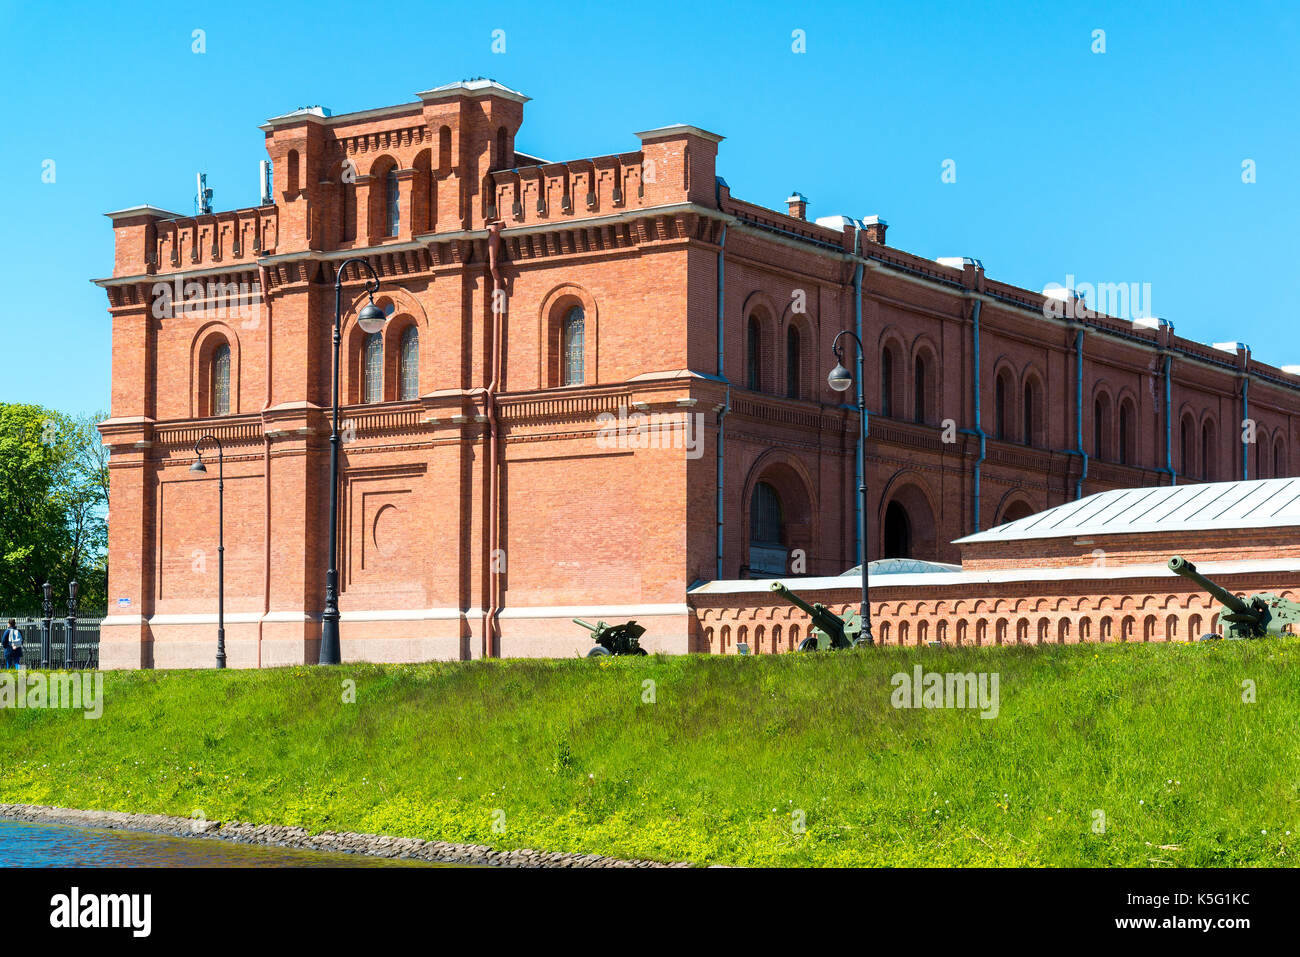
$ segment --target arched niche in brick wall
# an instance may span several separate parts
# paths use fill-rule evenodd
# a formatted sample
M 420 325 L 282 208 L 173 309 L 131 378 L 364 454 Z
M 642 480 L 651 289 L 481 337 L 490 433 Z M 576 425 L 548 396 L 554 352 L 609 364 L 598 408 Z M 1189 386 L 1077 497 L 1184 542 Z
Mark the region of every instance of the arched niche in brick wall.
M 222 345 L 228 345 L 230 350 L 229 389 L 229 414 L 238 414 L 240 410 L 240 343 L 234 328 L 221 320 L 212 320 L 199 327 L 191 341 L 190 358 L 190 417 L 207 417 L 212 415 L 212 384 L 211 377 L 213 361 L 217 349 Z
M 786 551 L 787 562 L 794 559 L 796 550 L 801 550 L 805 560 L 815 555 L 813 544 L 813 516 L 819 513 L 813 490 L 815 486 L 807 469 L 795 455 L 783 449 L 773 448 L 761 454 L 750 468 L 742 492 L 744 510 L 742 528 L 746 530 L 744 566 L 754 568 L 762 565 L 751 553 L 750 531 L 753 526 L 756 487 L 762 482 L 776 494 L 780 513 L 780 547 Z
M 538 341 L 544 345 L 538 355 L 538 387 L 553 388 L 563 385 L 564 320 L 576 306 L 582 308 L 583 342 L 582 385 L 599 384 L 599 309 L 594 297 L 586 288 L 574 283 L 561 283 L 550 290 L 542 299 L 538 314 Z
M 888 481 L 880 499 L 880 509 L 875 522 L 877 544 L 876 554 L 885 557 L 930 557 L 937 553 L 936 503 L 927 483 L 921 474 L 913 470 L 901 470 Z

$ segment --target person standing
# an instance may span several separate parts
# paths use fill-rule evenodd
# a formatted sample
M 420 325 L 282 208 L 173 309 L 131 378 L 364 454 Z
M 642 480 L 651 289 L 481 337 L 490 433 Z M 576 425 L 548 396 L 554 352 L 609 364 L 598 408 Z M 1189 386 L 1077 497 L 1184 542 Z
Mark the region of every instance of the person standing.
M 0 642 L 3 646 L 4 652 L 4 667 L 8 669 L 15 669 L 21 667 L 23 637 L 21 631 L 17 629 L 16 620 L 10 619 L 7 627 L 0 637 Z

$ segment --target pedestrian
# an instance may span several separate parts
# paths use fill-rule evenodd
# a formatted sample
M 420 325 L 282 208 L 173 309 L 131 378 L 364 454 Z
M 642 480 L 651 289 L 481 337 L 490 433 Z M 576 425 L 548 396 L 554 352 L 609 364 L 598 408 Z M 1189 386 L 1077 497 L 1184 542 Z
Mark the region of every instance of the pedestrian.
M 0 637 L 0 643 L 4 650 L 4 667 L 8 669 L 16 669 L 21 667 L 23 637 L 21 632 L 17 627 L 15 619 L 8 620 L 8 626 Z

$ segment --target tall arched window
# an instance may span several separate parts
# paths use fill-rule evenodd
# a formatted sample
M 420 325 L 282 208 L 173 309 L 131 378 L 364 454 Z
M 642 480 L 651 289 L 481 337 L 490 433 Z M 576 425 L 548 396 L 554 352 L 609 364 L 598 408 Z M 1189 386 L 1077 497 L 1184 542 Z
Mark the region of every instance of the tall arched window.
M 1125 401 L 1120 403 L 1119 416 L 1119 460 L 1121 464 L 1132 464 L 1133 448 L 1135 438 L 1134 431 L 1134 413 L 1131 403 Z
M 1193 471 L 1193 424 L 1190 416 L 1184 416 L 1181 424 L 1180 435 L 1180 442 L 1181 464 L 1183 474 L 1190 476 Z
M 382 333 L 376 332 L 366 335 L 363 344 L 362 365 L 362 403 L 375 403 L 383 401 L 383 348 Z
M 1214 436 L 1212 424 L 1206 420 L 1202 428 L 1201 466 L 1202 478 L 1207 481 L 1214 481 L 1217 473 L 1214 449 Z
M 414 326 L 410 326 L 403 333 L 400 340 L 398 377 L 399 385 L 399 399 L 408 400 L 417 398 L 419 393 L 419 338 L 418 329 Z
M 584 357 L 585 353 L 585 315 L 582 306 L 574 306 L 567 313 L 562 323 L 561 337 L 562 384 L 566 386 L 583 384 L 585 377 Z
M 894 379 L 893 356 L 892 350 L 887 347 L 882 351 L 881 360 L 881 415 L 892 418 L 893 412 L 893 403 Z
M 797 329 L 792 323 L 787 330 L 786 367 L 786 393 L 788 398 L 799 398 L 800 335 Z
M 385 183 L 386 213 L 386 235 L 392 237 L 398 234 L 400 219 L 400 192 L 396 168 L 395 166 L 387 172 Z
M 999 439 L 1008 439 L 1009 425 L 1008 393 L 1006 377 L 999 374 L 995 382 L 995 398 L 994 415 L 995 437 Z
M 231 398 L 230 391 L 231 350 L 229 344 L 223 343 L 213 352 L 211 375 L 211 414 L 215 416 L 226 415 L 230 413 Z
M 914 421 L 918 423 L 924 423 L 927 418 L 926 398 L 927 394 L 927 371 L 925 359 L 920 355 L 916 355 L 914 362 Z
M 747 334 L 747 388 L 758 392 L 761 388 L 761 328 L 757 317 L 751 316 L 748 323 Z
M 1022 442 L 1027 445 L 1033 445 L 1035 434 L 1036 391 L 1033 380 L 1026 380 L 1023 387 L 1022 426 Z
M 1273 452 L 1273 477 L 1286 477 L 1286 467 L 1284 447 L 1282 439 L 1278 438 L 1275 442 Z
M 1255 458 L 1253 478 L 1258 479 L 1266 478 L 1264 472 L 1266 463 L 1265 446 L 1267 443 L 1267 435 L 1261 432 L 1257 435 L 1255 443 Z
M 786 557 L 783 541 L 783 512 L 779 496 L 773 487 L 765 482 L 758 482 L 754 487 L 750 508 L 750 550 L 749 565 L 751 573 L 779 575 L 785 573 Z
M 1094 427 L 1093 436 L 1094 448 L 1093 452 L 1094 456 L 1100 459 L 1107 459 L 1110 455 L 1109 432 L 1109 403 L 1105 395 L 1098 395 L 1094 403 Z

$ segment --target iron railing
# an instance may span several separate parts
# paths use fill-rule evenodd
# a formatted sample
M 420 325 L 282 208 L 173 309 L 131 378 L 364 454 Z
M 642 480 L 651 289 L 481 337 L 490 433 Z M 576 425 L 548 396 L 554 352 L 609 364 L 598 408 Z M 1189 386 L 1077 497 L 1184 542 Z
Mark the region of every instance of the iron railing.
M 94 612 L 83 617 L 80 613 L 76 619 L 73 641 L 69 647 L 66 618 L 53 618 L 51 622 L 50 647 L 48 667 L 52 669 L 81 669 L 98 670 L 99 660 L 100 625 L 105 616 L 105 612 Z M 23 637 L 22 665 L 30 669 L 41 667 L 43 658 L 43 619 L 38 615 L 0 613 L 0 632 L 7 628 L 9 619 L 14 619 Z

